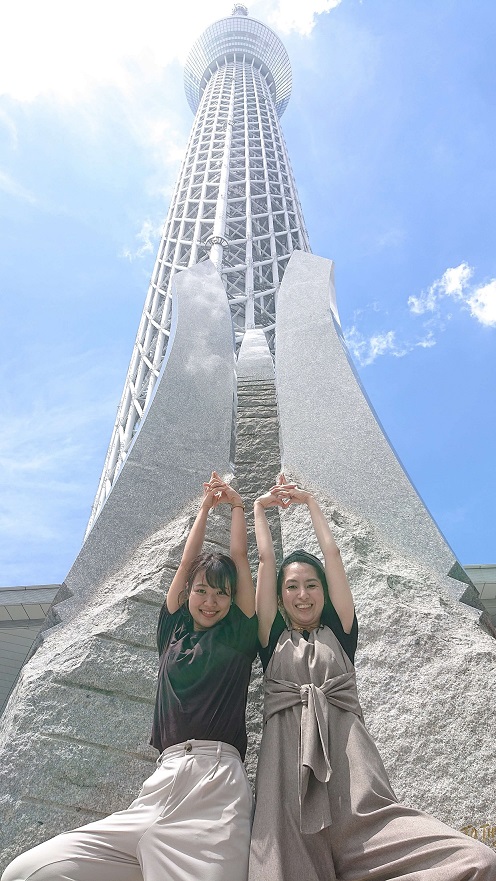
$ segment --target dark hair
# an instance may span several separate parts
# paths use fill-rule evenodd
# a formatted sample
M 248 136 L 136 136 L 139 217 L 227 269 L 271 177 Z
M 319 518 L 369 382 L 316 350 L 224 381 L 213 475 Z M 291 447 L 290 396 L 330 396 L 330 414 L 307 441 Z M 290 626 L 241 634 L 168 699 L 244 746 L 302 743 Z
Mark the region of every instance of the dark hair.
M 278 599 L 282 599 L 282 584 L 286 567 L 291 564 L 297 562 L 309 564 L 315 569 L 319 580 L 322 586 L 324 595 L 324 606 L 332 606 L 330 598 L 324 566 L 318 557 L 302 549 L 297 549 L 284 558 L 277 576 L 277 593 Z
M 193 560 L 189 569 L 185 588 L 182 592 L 179 599 L 179 605 L 186 606 L 195 578 L 199 571 L 204 571 L 206 580 L 209 585 L 234 599 L 237 586 L 237 571 L 235 563 L 230 556 L 220 553 L 202 553 Z

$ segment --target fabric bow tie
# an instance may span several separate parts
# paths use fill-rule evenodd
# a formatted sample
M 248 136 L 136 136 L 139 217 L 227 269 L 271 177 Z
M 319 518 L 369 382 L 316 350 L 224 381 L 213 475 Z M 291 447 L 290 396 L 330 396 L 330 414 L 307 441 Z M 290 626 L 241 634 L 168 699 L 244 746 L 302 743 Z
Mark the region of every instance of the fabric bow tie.
M 305 834 L 313 834 L 333 824 L 326 784 L 330 781 L 332 770 L 330 758 L 330 741 L 331 737 L 330 714 L 331 705 L 360 717 L 361 711 L 356 691 L 355 675 L 353 671 L 328 679 L 320 687 L 312 683 L 301 685 L 284 680 L 266 679 L 265 706 L 265 721 L 283 710 L 301 703 L 302 707 L 299 737 L 299 768 L 298 779 L 300 814 L 300 831 Z

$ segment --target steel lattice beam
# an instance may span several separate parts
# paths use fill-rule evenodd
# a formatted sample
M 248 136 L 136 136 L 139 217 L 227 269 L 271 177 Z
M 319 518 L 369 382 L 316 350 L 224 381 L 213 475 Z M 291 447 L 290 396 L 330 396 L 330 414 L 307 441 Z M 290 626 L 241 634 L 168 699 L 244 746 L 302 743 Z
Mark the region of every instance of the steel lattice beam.
M 184 73 L 187 98 L 196 115 L 163 232 L 109 448 L 88 527 L 89 531 L 113 486 L 146 413 L 167 347 L 171 320 L 171 282 L 175 273 L 209 256 L 222 275 L 231 309 L 236 343 L 238 347 L 247 329 L 262 327 L 273 350 L 276 295 L 290 255 L 296 249 L 310 251 L 307 234 L 279 119 L 288 103 L 291 89 L 291 70 L 287 53 L 278 37 L 262 23 L 246 16 L 238 5 L 234 15 L 210 25 L 191 50 Z

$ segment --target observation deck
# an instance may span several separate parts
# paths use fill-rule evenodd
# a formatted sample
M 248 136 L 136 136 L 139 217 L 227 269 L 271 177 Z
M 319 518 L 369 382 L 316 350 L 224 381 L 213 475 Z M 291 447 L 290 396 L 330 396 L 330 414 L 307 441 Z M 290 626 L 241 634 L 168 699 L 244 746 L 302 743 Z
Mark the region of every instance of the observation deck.
M 292 80 L 291 66 L 285 47 L 277 35 L 265 24 L 242 13 L 235 13 L 231 16 L 216 21 L 206 29 L 193 46 L 186 61 L 184 76 L 185 92 L 190 107 L 195 114 L 210 76 L 224 60 L 231 60 L 234 56 L 243 55 L 247 61 L 253 61 L 259 66 L 269 85 L 278 116 L 281 117 L 287 106 L 291 94 Z

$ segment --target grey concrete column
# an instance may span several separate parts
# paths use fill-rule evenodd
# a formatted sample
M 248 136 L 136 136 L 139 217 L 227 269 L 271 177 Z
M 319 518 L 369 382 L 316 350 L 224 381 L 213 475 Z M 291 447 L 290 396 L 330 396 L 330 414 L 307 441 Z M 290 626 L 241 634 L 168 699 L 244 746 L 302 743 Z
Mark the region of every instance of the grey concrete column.
M 276 332 L 276 381 L 284 468 L 287 474 L 315 492 L 333 528 L 353 590 L 360 630 L 356 672 L 366 723 L 379 747 L 398 797 L 410 805 L 429 811 L 448 823 L 483 838 L 485 829 L 496 826 L 493 773 L 496 720 L 490 688 L 496 677 L 496 641 L 481 626 L 481 611 L 458 601 L 466 586 L 456 559 L 412 485 L 390 445 L 357 378 L 343 340 L 336 308 L 331 261 L 297 251 L 291 258 L 278 296 Z M 282 543 L 285 555 L 299 546 L 319 553 L 306 507 L 296 506 L 281 514 Z
M 67 587 L 80 595 L 86 584 L 90 590 L 100 579 L 119 567 L 143 539 L 172 518 L 197 494 L 199 481 L 213 468 L 224 474 L 230 470 L 230 455 L 234 425 L 233 405 L 235 385 L 232 324 L 224 287 L 214 265 L 208 260 L 177 274 L 173 281 L 173 315 L 170 342 L 144 421 L 144 425 L 135 438 L 121 473 L 66 580 Z
M 284 468 L 303 476 L 305 481 L 320 487 L 344 506 L 370 520 L 383 538 L 399 552 L 424 560 L 425 564 L 441 575 L 447 575 L 455 568 L 459 576 L 456 558 L 417 493 L 389 442 L 358 378 L 343 339 L 336 304 L 332 261 L 303 252 L 295 252 L 291 257 L 279 292 L 276 329 L 276 375 Z
M 273 485 L 280 468 L 279 432 L 273 363 L 264 332 L 260 329 L 252 329 L 245 332 L 236 365 L 237 379 L 237 407 L 235 468 L 236 484 L 246 503 L 246 511 L 250 561 L 255 579 L 258 563 L 253 520 L 253 500 Z M 262 730 L 263 686 L 261 665 L 256 661 L 250 685 L 247 712 L 247 728 L 249 741 L 246 762 L 247 772 L 254 783 Z M 282 556 L 281 533 L 278 512 L 270 509 L 267 513 L 279 561 Z
M 171 345 L 144 422 L 109 498 L 65 581 L 65 600 L 58 603 L 41 644 L 26 664 L 2 718 L 0 741 L 0 867 L 4 866 L 15 854 L 51 836 L 127 806 L 153 768 L 156 754 L 148 745 L 153 708 L 157 665 L 155 635 L 160 605 L 178 563 L 197 507 L 202 482 L 214 467 L 221 473 L 229 472 L 233 429 L 234 364 L 232 324 L 224 286 L 209 260 L 175 276 L 174 318 Z M 220 510 L 209 515 L 209 538 L 216 548 L 229 549 L 229 517 Z

